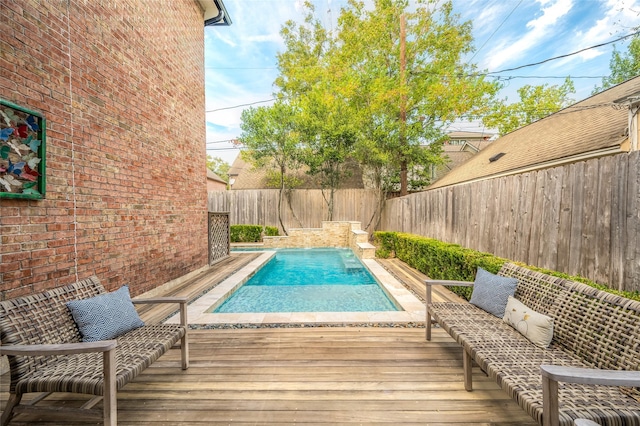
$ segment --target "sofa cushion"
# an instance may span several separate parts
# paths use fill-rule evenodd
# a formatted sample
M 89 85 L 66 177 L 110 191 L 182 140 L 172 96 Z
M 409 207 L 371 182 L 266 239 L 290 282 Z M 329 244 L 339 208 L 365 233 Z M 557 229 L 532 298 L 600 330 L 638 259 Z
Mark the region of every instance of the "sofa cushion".
M 535 345 L 542 348 L 547 348 L 551 342 L 553 335 L 553 319 L 545 315 L 539 313 L 531 309 L 513 297 L 509 296 L 503 319 L 510 325 L 523 335 Z
M 131 301 L 129 289 L 126 285 L 113 292 L 85 299 L 69 301 L 66 305 L 70 310 L 81 334 L 84 342 L 113 339 L 129 331 L 143 326 L 144 322 L 140 318 Z
M 478 267 L 470 303 L 500 318 L 504 316 L 505 310 L 509 296 L 513 296 L 518 282 L 518 279 L 499 276 L 491 273 L 482 268 Z

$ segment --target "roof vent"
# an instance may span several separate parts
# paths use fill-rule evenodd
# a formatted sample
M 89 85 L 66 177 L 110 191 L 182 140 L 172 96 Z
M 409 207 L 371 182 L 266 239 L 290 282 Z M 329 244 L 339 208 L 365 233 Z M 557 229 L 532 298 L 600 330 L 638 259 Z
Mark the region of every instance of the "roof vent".
M 494 162 L 501 158 L 501 157 L 505 155 L 505 153 L 501 152 L 489 158 L 489 162 Z

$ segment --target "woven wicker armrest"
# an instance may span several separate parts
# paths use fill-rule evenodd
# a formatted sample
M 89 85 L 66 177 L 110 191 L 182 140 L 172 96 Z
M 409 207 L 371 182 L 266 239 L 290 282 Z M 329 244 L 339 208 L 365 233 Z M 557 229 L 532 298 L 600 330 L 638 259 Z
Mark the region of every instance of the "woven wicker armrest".
M 117 344 L 117 340 L 105 340 L 102 341 L 78 343 L 56 344 L 17 345 L 4 345 L 0 346 L 0 355 L 27 356 L 39 356 L 62 355 L 97 352 L 106 352 L 116 348 Z
M 640 386 L 640 371 L 605 370 L 586 368 L 567 367 L 552 365 L 541 365 L 543 400 L 543 424 L 553 426 L 559 425 L 559 415 L 558 382 L 563 382 L 593 385 L 618 386 L 630 386 L 635 387 Z

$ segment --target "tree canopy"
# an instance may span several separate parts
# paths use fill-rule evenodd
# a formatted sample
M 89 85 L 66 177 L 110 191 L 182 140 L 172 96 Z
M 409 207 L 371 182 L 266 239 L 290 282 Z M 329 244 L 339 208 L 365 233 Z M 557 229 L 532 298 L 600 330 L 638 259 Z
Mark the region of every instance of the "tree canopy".
M 602 78 L 602 86 L 594 88 L 593 95 L 615 85 L 619 84 L 633 77 L 640 75 L 640 34 L 636 34 L 632 39 L 629 45 L 626 53 L 616 50 L 615 46 L 610 62 L 610 76 Z
M 213 171 L 217 175 L 227 182 L 229 181 L 228 172 L 229 174 L 230 165 L 222 159 L 218 157 L 212 157 L 208 154 L 206 160 L 206 165 L 209 170 Z
M 316 17 L 312 5 L 308 4 L 305 23 L 286 22 L 282 32 L 286 48 L 278 57 L 279 76 L 275 83 L 280 90 L 280 96 L 299 107 L 305 127 L 305 144 L 312 155 L 307 157 L 311 172 L 337 170 L 349 154 L 357 159 L 362 166 L 372 172 L 372 180 L 387 189 L 398 181 L 401 194 L 407 194 L 411 178 L 422 184 L 426 183 L 424 172 L 432 164 L 442 161 L 440 144 L 444 129 L 461 115 L 471 113 L 487 104 L 498 89 L 497 84 L 486 81 L 473 65 L 464 63 L 461 57 L 472 50 L 471 23 L 459 21 L 459 17 L 452 12 L 451 2 L 392 0 L 374 0 L 372 8 L 357 0 L 349 0 L 348 5 L 341 10 L 336 31 L 328 32 Z M 340 179 L 329 179 L 334 186 Z M 335 178 L 340 174 L 328 173 Z
M 506 99 L 495 103 L 493 110 L 483 117 L 483 123 L 488 127 L 497 128 L 501 135 L 511 132 L 545 117 L 573 103 L 573 99 L 569 98 L 569 94 L 576 92 L 573 83 L 568 77 L 562 85 L 549 85 L 545 84 L 536 86 L 528 85 L 523 86 L 517 90 L 520 100 L 514 103 L 508 104 Z
M 241 114 L 241 125 L 242 133 L 239 141 L 245 148 L 243 155 L 257 165 L 263 167 L 275 167 L 277 171 L 279 193 L 278 202 L 278 214 L 281 227 L 286 232 L 281 218 L 282 200 L 283 194 L 291 180 L 287 178 L 287 173 L 292 169 L 297 169 L 300 164 L 301 152 L 299 147 L 300 143 L 300 137 L 296 120 L 298 111 L 291 105 L 280 101 L 269 107 L 250 108 Z

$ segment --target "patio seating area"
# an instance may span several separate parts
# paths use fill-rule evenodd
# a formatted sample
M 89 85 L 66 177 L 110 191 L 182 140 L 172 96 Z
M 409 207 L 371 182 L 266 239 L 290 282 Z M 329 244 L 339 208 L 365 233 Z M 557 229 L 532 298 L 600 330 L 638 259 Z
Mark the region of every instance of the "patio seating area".
M 196 330 L 190 332 L 190 369 L 180 370 L 180 349 L 172 349 L 118 392 L 118 423 L 122 425 L 311 423 L 318 424 L 366 424 L 386 422 L 408 424 L 456 424 L 535 425 L 534 421 L 477 367 L 473 369 L 475 392 L 469 393 L 463 387 L 462 357 L 458 344 L 441 329 L 434 330 L 432 342 L 426 343 L 421 325 L 409 328 L 371 325 L 367 327 L 302 327 L 293 324 L 289 327 L 235 328 Z M 234 254 L 210 270 L 155 296 L 184 296 L 194 299 L 253 259 L 254 253 Z M 382 265 L 418 293 L 424 291 L 423 277 L 396 259 L 381 261 Z M 89 424 L 65 417 L 60 418 L 21 414 L 12 420 L 11 425 Z M 38 404 L 81 407 L 91 397 L 78 394 L 55 394 Z M 146 322 L 167 316 L 165 309 L 145 306 L 141 316 Z M 0 387 L 0 407 L 4 407 L 8 398 L 9 375 L 2 375 Z M 435 290 L 434 299 L 442 301 L 457 297 L 451 292 Z

